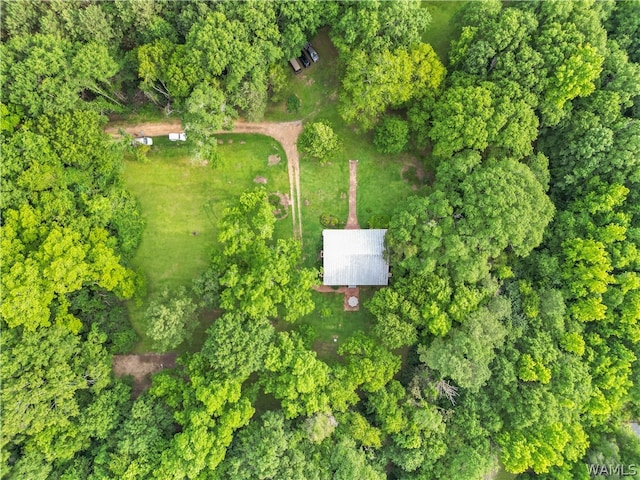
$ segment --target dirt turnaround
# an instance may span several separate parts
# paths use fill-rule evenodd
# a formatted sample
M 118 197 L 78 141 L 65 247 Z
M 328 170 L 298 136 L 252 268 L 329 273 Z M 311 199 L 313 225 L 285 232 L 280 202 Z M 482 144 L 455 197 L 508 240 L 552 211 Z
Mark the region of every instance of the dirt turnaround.
M 282 122 L 253 122 L 237 121 L 234 125 L 234 129 L 230 131 L 216 131 L 217 134 L 242 133 L 256 133 L 269 136 L 281 143 L 287 157 L 288 170 L 290 189 L 291 208 L 294 238 L 302 240 L 302 226 L 300 206 L 301 202 L 299 156 L 296 144 L 298 137 L 302 131 L 302 121 Z M 166 135 L 183 131 L 179 120 L 161 122 L 151 122 L 134 125 L 125 125 L 113 124 L 104 128 L 106 133 L 118 138 L 121 130 L 134 135 L 157 136 Z
M 136 398 L 151 385 L 150 375 L 165 368 L 171 368 L 175 367 L 176 353 L 168 354 L 145 354 L 113 355 L 113 369 L 116 376 L 132 375 L 134 382 L 133 397 Z

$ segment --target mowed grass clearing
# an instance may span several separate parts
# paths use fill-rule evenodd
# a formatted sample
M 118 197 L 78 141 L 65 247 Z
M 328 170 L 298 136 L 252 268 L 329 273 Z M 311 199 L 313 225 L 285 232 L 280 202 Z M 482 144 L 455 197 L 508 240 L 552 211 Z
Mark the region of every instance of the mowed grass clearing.
M 373 324 L 374 318 L 362 304 L 371 298 L 376 289 L 360 287 L 360 310 L 355 312 L 345 312 L 343 308 L 344 300 L 344 293 L 327 293 L 313 292 L 312 297 L 316 306 L 315 311 L 299 320 L 300 325 L 310 325 L 315 333 L 313 348 L 318 353 L 318 357 L 331 364 L 340 358 L 337 351 L 341 344 L 356 332 L 361 331 L 368 333 Z
M 461 0 L 459 1 L 423 1 L 422 6 L 428 9 L 432 17 L 432 21 L 422 36 L 424 42 L 431 44 L 437 54 L 444 65 L 448 66 L 448 54 L 450 47 L 451 41 L 456 38 L 456 29 L 453 24 L 452 20 L 455 15 L 466 2 Z
M 401 173 L 407 164 L 416 160 L 407 154 L 393 156 L 380 154 L 374 149 L 372 132 L 360 133 L 344 122 L 338 113 L 339 65 L 338 53 L 331 42 L 326 27 L 311 41 L 319 54 L 320 60 L 297 75 L 290 71 L 289 81 L 283 101 L 270 107 L 267 112 L 267 119 L 273 121 L 302 119 L 305 124 L 319 120 L 328 122 L 341 139 L 342 148 L 331 157 L 326 165 L 322 165 L 316 160 L 301 155 L 300 163 L 301 181 L 301 210 L 305 264 L 318 266 L 318 256 L 322 245 L 320 216 L 324 213 L 337 217 L 342 225 L 346 222 L 348 213 L 349 169 L 349 159 L 358 160 L 357 214 L 360 226 L 365 229 L 371 216 L 390 215 L 401 200 L 416 192 L 413 186 L 403 180 Z M 301 99 L 301 109 L 297 114 L 287 113 L 285 99 L 294 94 Z
M 152 351 L 152 343 L 145 333 L 144 312 L 151 296 L 166 287 L 172 290 L 181 286 L 190 287 L 192 280 L 206 270 L 217 243 L 217 225 L 225 208 L 233 203 L 242 192 L 256 188 L 255 177 L 260 176 L 267 178 L 266 192 L 290 192 L 286 161 L 281 145 L 272 138 L 261 135 L 231 134 L 218 137 L 225 143 L 218 146 L 220 157 L 219 165 L 214 167 L 194 161 L 188 144 L 173 143 L 163 138 L 156 138 L 148 155 L 149 163 L 126 161 L 123 177 L 127 189 L 137 197 L 146 225 L 141 242 L 132 265 L 145 276 L 148 294 L 140 306 L 132 301 L 128 303 L 130 318 L 141 339 L 135 349 L 136 353 Z M 276 223 L 276 234 L 284 238 L 292 236 L 291 219 L 289 215 Z M 193 338 L 202 340 L 203 335 L 199 335 L 215 318 L 207 313 L 200 316 L 202 323 Z M 278 165 L 268 166 L 268 155 L 277 154 L 282 159 Z M 188 345 L 183 345 L 179 350 L 198 349 L 201 342 L 195 341 Z

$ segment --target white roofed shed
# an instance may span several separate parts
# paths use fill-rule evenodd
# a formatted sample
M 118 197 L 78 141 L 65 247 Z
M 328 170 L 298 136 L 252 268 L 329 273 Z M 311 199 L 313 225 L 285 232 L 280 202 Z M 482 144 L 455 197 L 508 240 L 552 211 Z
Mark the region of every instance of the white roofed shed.
M 354 229 L 352 230 L 323 230 L 323 284 L 331 286 L 361 286 L 388 285 L 389 271 L 389 266 L 384 256 L 384 237 L 387 229 Z

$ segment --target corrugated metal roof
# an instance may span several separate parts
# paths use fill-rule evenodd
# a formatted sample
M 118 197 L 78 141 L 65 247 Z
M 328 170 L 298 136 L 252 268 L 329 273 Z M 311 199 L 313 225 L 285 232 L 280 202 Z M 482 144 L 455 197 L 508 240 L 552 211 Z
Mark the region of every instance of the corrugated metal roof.
M 337 286 L 387 285 L 389 268 L 388 264 L 384 258 L 384 237 L 387 229 L 360 229 L 356 230 L 323 230 L 323 265 L 324 269 L 323 284 Z

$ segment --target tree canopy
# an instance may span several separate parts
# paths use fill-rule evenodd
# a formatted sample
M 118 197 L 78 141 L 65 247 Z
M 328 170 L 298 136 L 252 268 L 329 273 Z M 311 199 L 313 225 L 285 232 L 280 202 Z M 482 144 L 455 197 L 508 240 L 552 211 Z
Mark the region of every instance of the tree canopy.
M 0 141 L 2 147 L 0 365 L 3 436 L 0 443 L 3 479 L 272 479 L 485 478 L 501 469 L 524 479 L 587 479 L 595 466 L 638 465 L 640 442 L 625 426 L 640 416 L 640 13 L 637 1 L 464 2 L 454 15 L 445 4 L 433 14 L 439 23 L 431 30 L 432 7 L 418 0 L 209 2 L 17 0 L 3 4 L 1 44 Z M 282 118 L 286 95 L 304 104 L 304 131 L 297 148 L 322 162 L 356 152 L 362 168 L 418 165 L 427 175 L 411 196 L 385 208 L 385 253 L 393 270 L 388 287 L 361 290 L 360 312 L 344 312 L 351 333 L 330 338 L 319 326 L 337 312 L 314 304 L 320 258 L 307 255 L 309 245 L 281 234 L 266 188 L 247 190 L 214 214 L 217 239 L 204 273 L 187 288 L 147 292 L 134 258 L 146 223 L 134 197 L 123 187 L 122 172 L 132 146 L 103 134 L 107 118 L 142 111 L 180 118 L 194 157 L 218 167 L 216 131 L 231 129 L 236 119 Z M 150 300 L 143 327 L 158 350 L 181 349 L 175 365 L 153 375 L 144 393 L 112 374 L 112 355 L 140 350 L 127 308 L 144 297 Z M 294 79 L 286 64 L 317 32 L 322 58 L 334 56 L 336 70 L 319 72 L 322 62 Z M 299 92 L 317 80 L 333 89 L 322 103 Z M 358 212 L 381 218 L 376 199 L 359 201 Z

